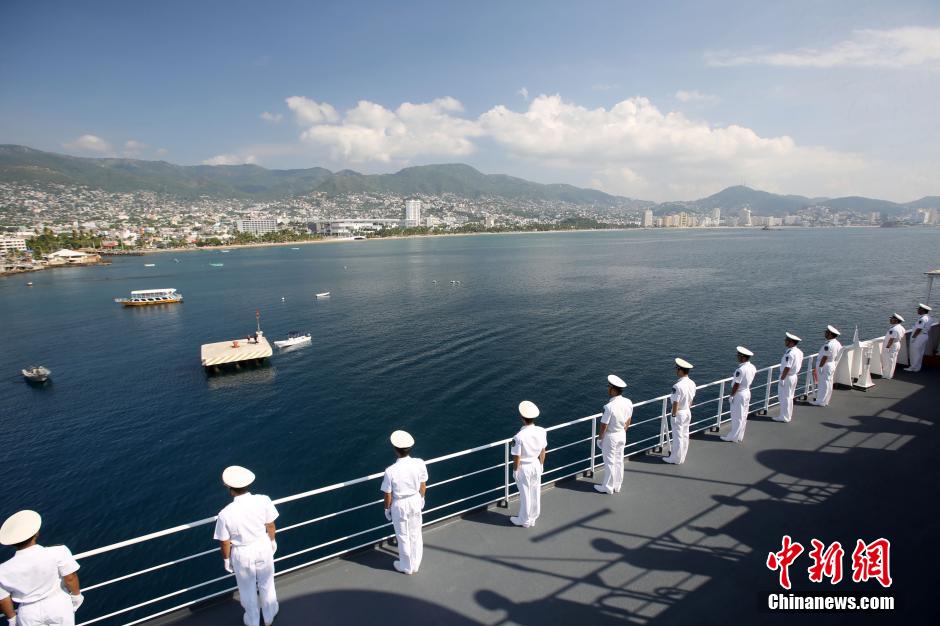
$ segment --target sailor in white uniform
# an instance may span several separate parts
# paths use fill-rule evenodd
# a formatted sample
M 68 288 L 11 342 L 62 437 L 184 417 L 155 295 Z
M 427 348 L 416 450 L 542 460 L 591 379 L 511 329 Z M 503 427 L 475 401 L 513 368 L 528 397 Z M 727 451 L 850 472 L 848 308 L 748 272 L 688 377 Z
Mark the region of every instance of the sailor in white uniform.
M 930 315 L 931 307 L 923 303 L 919 303 L 917 311 L 919 318 L 915 325 L 911 336 L 909 348 L 910 358 L 910 365 L 904 370 L 911 372 L 919 372 L 922 366 L 922 361 L 927 348 L 929 330 L 933 324 L 933 320 Z
M 611 374 L 607 377 L 609 401 L 604 407 L 598 434 L 598 444 L 602 451 L 603 461 L 605 468 L 605 478 L 603 484 L 594 485 L 595 490 L 605 494 L 620 493 L 624 471 L 624 451 L 626 440 L 626 433 L 632 419 L 633 407 L 632 401 L 623 396 L 623 391 L 627 385 L 619 376 Z
M 889 379 L 893 378 L 900 348 L 906 332 L 902 324 L 905 320 L 899 313 L 893 313 L 889 320 L 890 325 L 885 335 L 883 347 L 881 354 L 882 378 Z
M 787 348 L 781 359 L 780 368 L 780 376 L 778 382 L 778 395 L 780 406 L 780 412 L 778 417 L 774 417 L 773 420 L 787 423 L 791 421 L 793 416 L 794 396 L 798 381 L 798 375 L 801 370 L 804 356 L 798 345 L 802 338 L 788 331 L 785 335 L 785 344 Z
M 675 361 L 677 374 L 679 378 L 673 386 L 670 398 L 672 405 L 672 443 L 670 456 L 662 458 L 665 463 L 680 464 L 685 461 L 689 445 L 689 430 L 691 422 L 691 407 L 696 391 L 696 384 L 687 376 L 694 365 L 681 358 L 676 358 Z
M 42 625 L 75 626 L 75 613 L 84 600 L 80 592 L 79 581 L 76 573 L 79 566 L 66 546 L 45 547 L 37 543 L 41 520 L 40 514 L 30 510 L 23 510 L 9 517 L 0 528 L 0 545 L 17 547 L 13 557 L 0 565 L 0 608 L 7 618 L 10 626 L 38 626 Z
M 756 367 L 750 362 L 753 352 L 745 347 L 737 346 L 737 358 L 740 364 L 734 373 L 732 381 L 730 413 L 731 417 L 731 431 L 720 439 L 725 441 L 742 443 L 744 438 L 751 395 L 750 387 L 756 374 Z
M 397 571 L 410 575 L 418 572 L 423 554 L 422 519 L 428 475 L 426 466 L 423 460 L 409 456 L 415 441 L 410 434 L 401 430 L 397 430 L 392 433 L 390 440 L 398 458 L 396 463 L 386 468 L 381 487 L 384 497 L 385 517 L 393 523 L 399 550 L 399 559 L 392 563 Z
M 547 445 L 547 430 L 534 424 L 534 420 L 541 414 L 538 408 L 532 401 L 522 401 L 517 408 L 524 424 L 514 437 L 511 452 L 514 464 L 513 477 L 519 490 L 519 514 L 510 518 L 511 523 L 517 526 L 533 527 L 540 514 L 541 477 L 543 472 Z
M 814 375 L 817 381 L 816 400 L 810 404 L 817 406 L 828 406 L 832 395 L 836 365 L 843 350 L 842 345 L 837 338 L 841 333 L 830 324 L 825 331 L 826 342 L 821 348 L 818 354 Z
M 244 610 L 243 623 L 247 626 L 259 626 L 259 599 L 260 603 L 260 614 L 266 626 L 272 624 L 279 610 L 274 581 L 274 554 L 278 548 L 275 540 L 277 511 L 269 496 L 249 493 L 249 486 L 255 481 L 255 475 L 249 470 L 240 466 L 230 466 L 223 471 L 222 479 L 233 499 L 218 515 L 213 538 L 220 542 L 225 570 L 235 574 L 241 605 Z

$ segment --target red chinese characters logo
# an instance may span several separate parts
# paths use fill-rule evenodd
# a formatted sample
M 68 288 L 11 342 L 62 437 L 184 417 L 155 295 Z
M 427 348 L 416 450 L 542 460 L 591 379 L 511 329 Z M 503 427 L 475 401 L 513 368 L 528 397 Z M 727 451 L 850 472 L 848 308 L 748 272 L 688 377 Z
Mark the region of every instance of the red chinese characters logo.
M 831 584 L 837 584 L 842 580 L 843 576 L 842 560 L 845 552 L 838 540 L 826 548 L 823 542 L 813 538 L 811 542 L 813 549 L 808 553 L 814 564 L 808 568 L 810 582 L 821 583 L 824 577 L 829 578 Z
M 766 565 L 771 570 L 779 570 L 779 585 L 785 589 L 791 589 L 791 584 L 789 574 L 789 567 L 804 550 L 804 548 L 799 542 L 792 542 L 790 535 L 783 535 L 782 548 L 779 552 L 772 552 L 768 554 Z
M 892 583 L 890 572 L 890 540 L 880 538 L 867 544 L 859 538 L 852 556 L 853 582 L 864 582 L 874 577 L 883 587 L 890 587 Z
M 880 538 L 868 543 L 859 538 L 852 553 L 852 581 L 857 583 L 875 579 L 885 588 L 892 586 L 890 567 L 890 540 Z M 833 586 L 843 580 L 843 559 L 846 553 L 840 542 L 836 541 L 829 545 L 814 537 L 811 541 L 812 549 L 807 553 L 813 563 L 807 569 L 809 580 L 814 583 L 821 583 L 827 578 Z M 785 589 L 791 589 L 790 567 L 804 551 L 803 545 L 795 541 L 788 535 L 783 535 L 781 549 L 777 552 L 768 553 L 766 567 L 772 571 L 778 571 L 779 585 Z

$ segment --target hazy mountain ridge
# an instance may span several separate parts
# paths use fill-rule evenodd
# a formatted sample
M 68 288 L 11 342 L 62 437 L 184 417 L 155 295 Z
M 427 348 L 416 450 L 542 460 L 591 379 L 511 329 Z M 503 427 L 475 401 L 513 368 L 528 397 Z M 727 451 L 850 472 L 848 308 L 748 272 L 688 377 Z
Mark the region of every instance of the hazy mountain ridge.
M 555 201 L 606 209 L 634 209 L 650 207 L 658 214 L 688 210 L 703 212 L 719 207 L 725 215 L 747 206 L 756 215 L 782 216 L 813 205 L 823 205 L 835 210 L 852 210 L 860 213 L 877 212 L 894 215 L 918 208 L 940 208 L 940 196 L 929 196 L 903 204 L 884 200 L 854 196 L 827 198 L 775 194 L 742 186 L 732 186 L 710 196 L 696 200 L 654 203 L 563 184 L 543 184 L 501 174 L 484 174 L 466 164 L 444 164 L 408 167 L 394 173 L 369 175 L 349 170 L 335 172 L 319 167 L 304 169 L 272 170 L 256 165 L 181 166 L 166 162 L 131 159 L 74 157 L 15 145 L 0 145 L 0 181 L 82 185 L 114 192 L 150 191 L 182 197 L 206 196 L 264 200 L 273 200 L 317 192 L 333 196 L 351 193 L 391 193 L 404 196 L 453 194 L 464 198 L 498 197 L 522 201 Z

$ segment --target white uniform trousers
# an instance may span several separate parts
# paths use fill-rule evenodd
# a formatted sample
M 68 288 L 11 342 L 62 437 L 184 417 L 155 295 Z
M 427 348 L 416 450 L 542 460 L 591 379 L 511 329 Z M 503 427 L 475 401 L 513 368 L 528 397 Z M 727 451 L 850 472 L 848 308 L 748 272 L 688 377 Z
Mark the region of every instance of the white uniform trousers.
M 518 517 L 520 524 L 525 527 L 533 527 L 540 513 L 541 478 L 544 466 L 536 459 L 528 462 L 521 462 L 516 473 L 516 483 L 519 491 L 520 505 Z
M 780 405 L 780 411 L 777 420 L 784 422 L 791 422 L 793 414 L 795 389 L 798 385 L 798 375 L 792 374 L 781 379 L 778 384 L 778 397 Z
M 746 427 L 748 411 L 751 393 L 749 389 L 747 390 L 739 391 L 732 396 L 730 407 L 731 429 L 727 438 L 730 441 L 743 442 Z
M 247 626 L 259 626 L 259 598 L 260 600 L 260 611 L 265 624 L 270 624 L 275 619 L 279 606 L 276 595 L 274 579 L 274 557 L 270 540 L 266 537 L 246 546 L 233 546 L 231 550 L 231 563 L 235 574 L 241 605 L 245 611 L 244 622 Z
M 835 364 L 830 361 L 825 364 L 822 368 L 818 370 L 818 378 L 817 393 L 816 400 L 812 403 L 817 406 L 827 406 L 831 399 L 833 389 L 835 368 Z
M 882 378 L 889 379 L 893 378 L 900 349 L 899 343 L 896 340 L 890 349 L 882 350 L 881 358 L 882 372 Z
M 618 432 L 616 433 L 607 433 L 602 441 L 602 448 L 603 461 L 605 468 L 605 478 L 603 486 L 609 493 L 616 493 L 620 492 L 623 479 L 624 469 L 624 450 L 626 439 L 626 432 Z
M 419 569 L 423 555 L 422 518 L 422 497 L 417 493 L 411 496 L 394 499 L 391 506 L 391 515 L 398 545 L 400 566 L 404 572 L 411 574 L 416 573 Z
M 26 604 L 22 604 L 17 607 L 17 626 L 75 626 L 75 615 L 69 595 L 64 590 L 58 589 L 42 600 Z
M 667 460 L 672 463 L 679 464 L 684 463 L 689 446 L 689 432 L 691 420 L 691 410 L 679 410 L 674 418 L 672 418 L 672 442 L 671 453 Z
M 912 339 L 910 343 L 910 361 L 909 370 L 915 372 L 920 371 L 924 355 L 927 347 L 928 339 L 926 331 L 922 331 L 917 337 Z

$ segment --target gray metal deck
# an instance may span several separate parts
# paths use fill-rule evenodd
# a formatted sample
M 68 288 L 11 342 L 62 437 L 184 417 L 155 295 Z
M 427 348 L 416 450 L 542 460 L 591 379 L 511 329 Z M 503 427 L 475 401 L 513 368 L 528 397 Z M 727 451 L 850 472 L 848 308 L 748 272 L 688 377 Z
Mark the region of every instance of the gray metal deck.
M 383 546 L 278 578 L 279 626 L 298 624 L 489 624 L 755 624 L 799 621 L 817 623 L 936 623 L 928 612 L 933 579 L 928 566 L 937 559 L 937 519 L 928 513 L 937 490 L 934 463 L 939 443 L 935 421 L 940 411 L 940 372 L 933 370 L 914 375 L 901 372 L 895 381 L 876 380 L 877 386 L 868 392 L 836 390 L 830 408 L 797 406 L 795 421 L 787 426 L 764 417 L 751 417 L 744 445 L 722 442 L 714 432 L 694 435 L 686 464 L 672 467 L 655 456 L 635 456 L 627 464 L 623 492 L 615 497 L 597 494 L 586 479 L 566 481 L 543 493 L 543 512 L 536 528 L 513 528 L 504 509 L 484 510 L 425 530 L 425 558 L 419 575 L 408 577 L 392 570 L 393 549 Z M 768 552 L 778 550 L 784 533 L 808 547 L 812 538 L 843 543 L 845 579 L 838 587 L 809 583 L 806 571 L 810 561 L 805 552 L 790 570 L 795 589 L 895 596 L 896 610 L 882 613 L 768 613 L 760 609 L 770 591 L 781 591 L 765 562 Z M 886 591 L 876 583 L 852 583 L 851 555 L 857 537 L 870 541 L 880 537 L 892 540 L 891 564 L 894 586 Z M 154 623 L 199 626 L 241 623 L 241 610 L 235 598 L 170 615 Z

